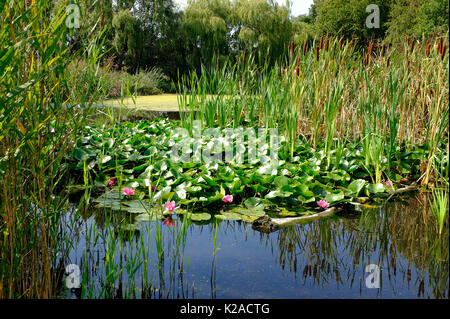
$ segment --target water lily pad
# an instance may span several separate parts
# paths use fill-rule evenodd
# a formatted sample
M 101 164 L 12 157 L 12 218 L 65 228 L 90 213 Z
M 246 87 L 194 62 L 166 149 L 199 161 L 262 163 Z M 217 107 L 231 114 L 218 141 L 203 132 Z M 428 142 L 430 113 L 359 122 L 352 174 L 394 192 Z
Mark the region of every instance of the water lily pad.
M 138 213 L 136 214 L 144 213 L 148 213 L 152 211 L 153 207 L 148 201 L 140 200 L 134 200 L 130 201 L 122 202 L 123 206 L 122 210 L 126 211 L 130 213 Z
M 345 196 L 343 192 L 339 190 L 336 191 L 328 192 L 327 191 L 327 195 L 325 197 L 325 201 L 329 202 L 330 203 L 342 200 Z
M 268 194 L 264 197 L 269 199 L 272 198 L 281 197 L 283 198 L 288 197 L 293 194 L 292 192 L 280 190 L 276 190 L 268 193 Z
M 353 181 L 346 187 L 356 195 L 358 195 L 363 188 L 367 183 L 368 182 L 362 179 L 358 179 Z
M 368 189 L 370 193 L 375 193 L 373 194 L 380 193 L 381 193 L 385 191 L 385 188 L 383 184 L 381 183 L 377 183 L 375 184 L 371 184 L 367 186 L 367 190 Z
M 231 210 L 231 212 L 236 213 L 247 216 L 260 217 L 264 216 L 265 214 L 264 210 L 256 209 L 237 208 L 235 208 Z
M 206 221 L 211 219 L 211 215 L 208 213 L 192 213 L 187 216 L 193 221 Z
M 240 214 L 229 212 L 221 212 L 223 213 L 214 215 L 215 218 L 221 220 L 242 220 L 242 215 Z
M 137 223 L 147 222 L 151 221 L 155 221 L 159 219 L 159 215 L 155 214 L 152 214 L 144 213 L 136 216 L 135 221 Z
M 262 198 L 252 197 L 245 200 L 244 205 L 249 209 L 256 209 L 263 210 L 264 208 L 264 204 Z

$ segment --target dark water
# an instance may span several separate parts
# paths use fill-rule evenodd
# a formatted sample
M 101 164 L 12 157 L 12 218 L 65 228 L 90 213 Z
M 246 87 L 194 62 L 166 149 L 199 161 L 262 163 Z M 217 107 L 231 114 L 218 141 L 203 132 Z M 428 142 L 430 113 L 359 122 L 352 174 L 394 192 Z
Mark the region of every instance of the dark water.
M 268 235 L 253 231 L 249 223 L 226 221 L 217 224 L 189 225 L 186 232 L 184 253 L 180 244 L 177 255 L 176 235 L 180 233 L 181 220 L 176 220 L 174 227 L 158 224 L 163 250 L 159 258 L 155 238 L 158 232 L 155 222 L 137 224 L 138 231 L 124 233 L 126 238 L 119 238 L 118 226 L 123 224 L 123 218 L 107 224 L 108 216 L 97 213 L 80 222 L 73 241 L 74 246 L 66 262 L 78 265 L 84 278 L 83 289 L 66 289 L 62 283 L 62 298 L 88 297 L 91 289 L 92 297 L 143 298 L 449 298 L 449 261 L 448 218 L 441 239 L 436 230 L 436 222 L 429 209 L 426 197 L 420 196 L 387 204 L 383 207 L 365 209 L 361 212 L 345 213 L 330 219 L 317 220 L 311 223 L 284 228 Z M 366 279 L 372 271 L 366 272 L 366 267 L 371 264 L 379 267 L 379 288 L 368 288 Z M 110 277 L 110 285 L 105 284 L 108 274 L 117 274 L 117 278 Z M 217 233 L 215 256 L 213 241 L 215 229 Z M 148 261 L 148 268 L 138 265 L 140 261 Z M 144 279 L 144 272 L 149 276 Z M 134 265 L 136 270 L 132 275 Z

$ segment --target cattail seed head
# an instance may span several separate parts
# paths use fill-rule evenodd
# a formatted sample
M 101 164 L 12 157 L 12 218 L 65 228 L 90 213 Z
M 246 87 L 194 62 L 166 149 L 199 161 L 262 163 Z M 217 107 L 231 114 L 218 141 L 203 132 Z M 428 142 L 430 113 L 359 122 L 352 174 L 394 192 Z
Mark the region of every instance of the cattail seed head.
M 438 46 L 437 49 L 437 53 L 440 54 L 442 53 L 443 40 L 442 36 L 439 40 Z
M 429 39 L 427 39 L 425 51 L 426 56 L 428 59 L 430 52 L 430 44 Z
M 373 42 L 371 41 L 370 40 L 368 52 L 369 58 L 372 54 L 373 46 Z
M 303 47 L 303 55 L 307 54 L 306 53 L 306 49 L 307 43 L 305 39 Z
M 321 36 L 320 41 L 320 49 L 322 49 L 323 45 L 323 36 Z
M 329 45 L 329 41 L 328 37 L 326 37 L 325 44 L 325 51 L 329 52 L 328 51 Z
M 390 63 L 390 55 L 387 59 L 387 67 L 389 67 Z
M 316 46 L 316 61 L 319 61 L 319 46 Z
M 101 18 L 100 25 L 100 29 L 103 29 L 104 21 L 105 13 L 102 13 Z
M 383 42 L 381 56 L 384 57 L 385 55 L 385 48 L 386 50 L 385 45 Z
M 445 56 L 446 48 L 446 47 L 447 46 L 443 45 L 441 53 L 441 60 L 443 60 Z

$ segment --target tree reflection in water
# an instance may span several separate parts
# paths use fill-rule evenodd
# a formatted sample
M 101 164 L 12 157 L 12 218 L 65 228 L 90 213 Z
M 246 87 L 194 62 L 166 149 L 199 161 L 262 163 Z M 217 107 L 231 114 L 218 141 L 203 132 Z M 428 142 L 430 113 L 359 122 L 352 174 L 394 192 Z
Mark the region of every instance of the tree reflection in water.
M 396 289 L 404 285 L 412 285 L 417 297 L 443 298 L 448 297 L 449 283 L 449 241 L 448 214 L 442 237 L 439 238 L 436 221 L 429 208 L 426 195 L 422 194 L 416 197 L 389 203 L 381 208 L 364 209 L 361 213 L 343 213 L 340 217 L 315 222 L 305 225 L 297 225 L 281 229 L 277 237 L 277 246 L 279 254 L 279 262 L 282 268 L 301 276 L 304 281 L 310 280 L 312 284 L 320 286 L 333 280 L 338 286 L 346 281 L 351 286 L 358 283 L 361 289 L 365 288 L 365 279 L 358 276 L 365 273 L 365 265 L 376 264 L 381 267 L 381 291 L 385 285 L 396 295 Z M 416 273 L 412 276 L 412 268 Z M 270 241 L 269 237 L 263 236 Z

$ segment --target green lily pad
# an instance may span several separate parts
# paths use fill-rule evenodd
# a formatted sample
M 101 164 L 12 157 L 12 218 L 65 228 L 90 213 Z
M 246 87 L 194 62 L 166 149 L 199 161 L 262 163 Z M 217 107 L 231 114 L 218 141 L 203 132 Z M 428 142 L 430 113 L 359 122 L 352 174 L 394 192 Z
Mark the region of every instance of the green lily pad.
M 193 221 L 206 221 L 211 219 L 211 215 L 208 213 L 192 213 L 187 216 Z
M 325 197 L 325 201 L 329 202 L 330 203 L 339 201 L 343 199 L 344 199 L 345 196 L 343 192 L 339 190 L 337 191 L 327 192 L 327 194 Z
M 229 212 L 221 212 L 223 213 L 214 215 L 215 218 L 221 220 L 242 220 L 242 215 L 240 214 Z
M 368 182 L 362 179 L 358 179 L 353 181 L 346 187 L 356 195 L 358 195 L 363 188 L 367 183 Z
M 256 209 L 237 208 L 235 208 L 231 210 L 231 212 L 236 213 L 247 216 L 260 217 L 264 216 L 265 214 L 264 210 Z
M 245 200 L 244 204 L 246 208 L 251 209 L 256 209 L 263 210 L 264 208 L 264 204 L 262 199 L 260 198 L 252 197 Z
M 383 184 L 381 183 L 378 183 L 374 184 L 369 184 L 367 187 L 370 193 L 375 193 L 373 194 L 380 193 L 381 193 L 385 191 L 385 188 Z

